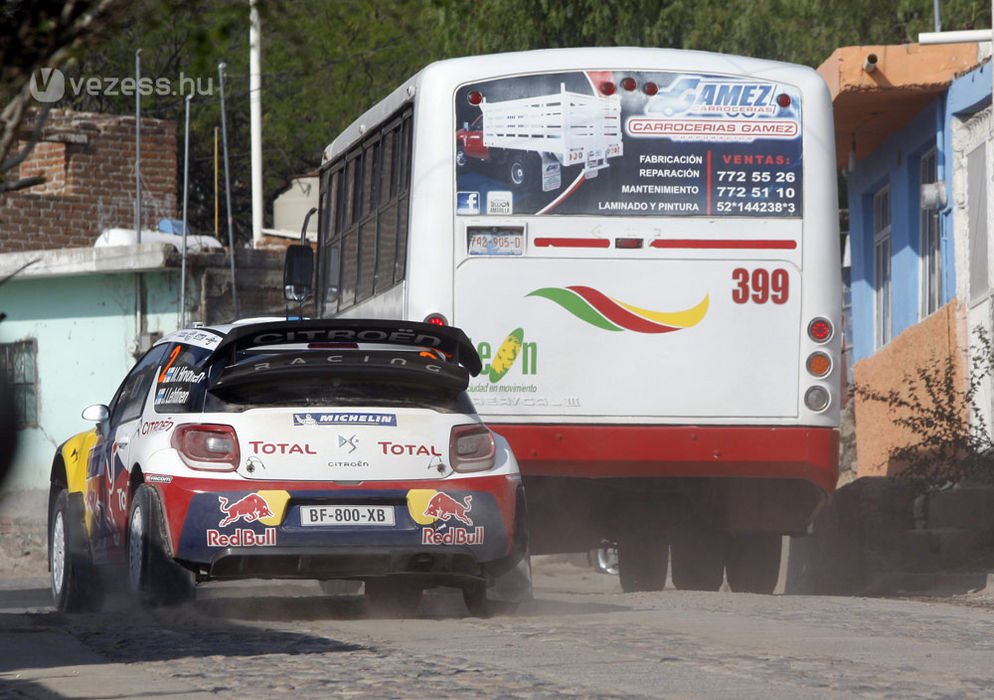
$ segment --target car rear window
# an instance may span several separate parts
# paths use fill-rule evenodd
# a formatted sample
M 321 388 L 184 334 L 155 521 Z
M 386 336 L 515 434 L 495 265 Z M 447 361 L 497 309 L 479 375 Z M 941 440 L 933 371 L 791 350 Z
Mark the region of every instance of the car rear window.
M 466 390 L 469 375 L 465 368 L 441 358 L 434 352 L 402 351 L 324 351 L 306 350 L 272 352 L 258 351 L 243 353 L 236 363 L 210 370 L 211 379 L 204 398 L 204 410 L 208 412 L 235 412 L 264 407 L 397 407 L 424 408 L 447 413 L 476 413 Z

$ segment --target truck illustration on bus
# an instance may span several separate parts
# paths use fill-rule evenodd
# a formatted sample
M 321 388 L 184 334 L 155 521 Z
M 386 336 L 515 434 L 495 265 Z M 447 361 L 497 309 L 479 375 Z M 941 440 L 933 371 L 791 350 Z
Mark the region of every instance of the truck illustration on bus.
M 543 192 L 561 187 L 561 167 L 582 165 L 585 179 L 596 177 L 598 170 L 608 167 L 608 159 L 623 155 L 621 108 L 617 94 L 598 96 L 569 91 L 562 83 L 558 93 L 491 102 L 479 93 L 471 93 L 469 100 L 480 108 L 481 114 L 471 123 L 465 123 L 457 133 L 457 165 L 464 168 L 471 158 L 497 166 L 500 175 L 515 189 L 525 189 L 541 174 Z

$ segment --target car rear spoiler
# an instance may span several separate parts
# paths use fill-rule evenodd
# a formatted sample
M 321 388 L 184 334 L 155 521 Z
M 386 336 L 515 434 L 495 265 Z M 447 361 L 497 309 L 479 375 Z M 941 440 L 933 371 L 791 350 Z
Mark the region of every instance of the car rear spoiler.
M 214 349 L 213 357 L 252 347 L 283 344 L 338 343 L 365 343 L 404 346 L 424 347 L 439 350 L 469 371 L 472 376 L 478 375 L 482 368 L 482 362 L 476 350 L 461 329 L 449 326 L 438 326 L 420 322 L 355 319 L 316 319 L 310 320 L 277 321 L 248 324 L 234 327 Z

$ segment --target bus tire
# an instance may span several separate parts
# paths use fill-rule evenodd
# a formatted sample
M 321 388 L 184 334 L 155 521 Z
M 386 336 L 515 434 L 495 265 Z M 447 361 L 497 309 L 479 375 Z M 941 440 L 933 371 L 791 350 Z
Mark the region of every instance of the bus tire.
M 675 587 L 680 590 L 719 591 L 722 584 L 727 536 L 715 533 L 699 532 L 684 532 L 675 537 L 671 545 L 672 569 L 672 579 Z
M 733 536 L 726 563 L 726 572 L 729 586 L 732 591 L 772 595 L 778 581 L 781 558 L 782 536 L 778 534 L 759 533 Z
M 617 545 L 618 571 L 620 584 L 624 592 L 659 591 L 665 587 L 668 567 L 667 547 L 665 542 L 649 542 L 639 536 L 620 540 Z

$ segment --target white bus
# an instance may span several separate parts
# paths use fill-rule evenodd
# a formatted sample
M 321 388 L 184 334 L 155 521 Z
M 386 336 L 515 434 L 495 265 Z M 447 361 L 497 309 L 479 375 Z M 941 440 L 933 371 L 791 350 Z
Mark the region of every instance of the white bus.
M 582 551 L 606 541 L 617 543 L 622 585 L 627 590 L 661 589 L 669 567 L 677 588 L 717 590 L 726 578 L 732 590 L 771 592 L 777 583 L 782 534 L 803 534 L 836 485 L 840 381 L 840 264 L 832 110 L 828 89 L 814 70 L 801 66 L 706 52 L 637 48 L 589 48 L 533 51 L 445 60 L 425 67 L 351 124 L 325 149 L 321 173 L 316 314 L 426 321 L 463 327 L 479 351 L 485 369 L 469 386 L 480 415 L 511 442 L 524 474 L 534 553 Z

